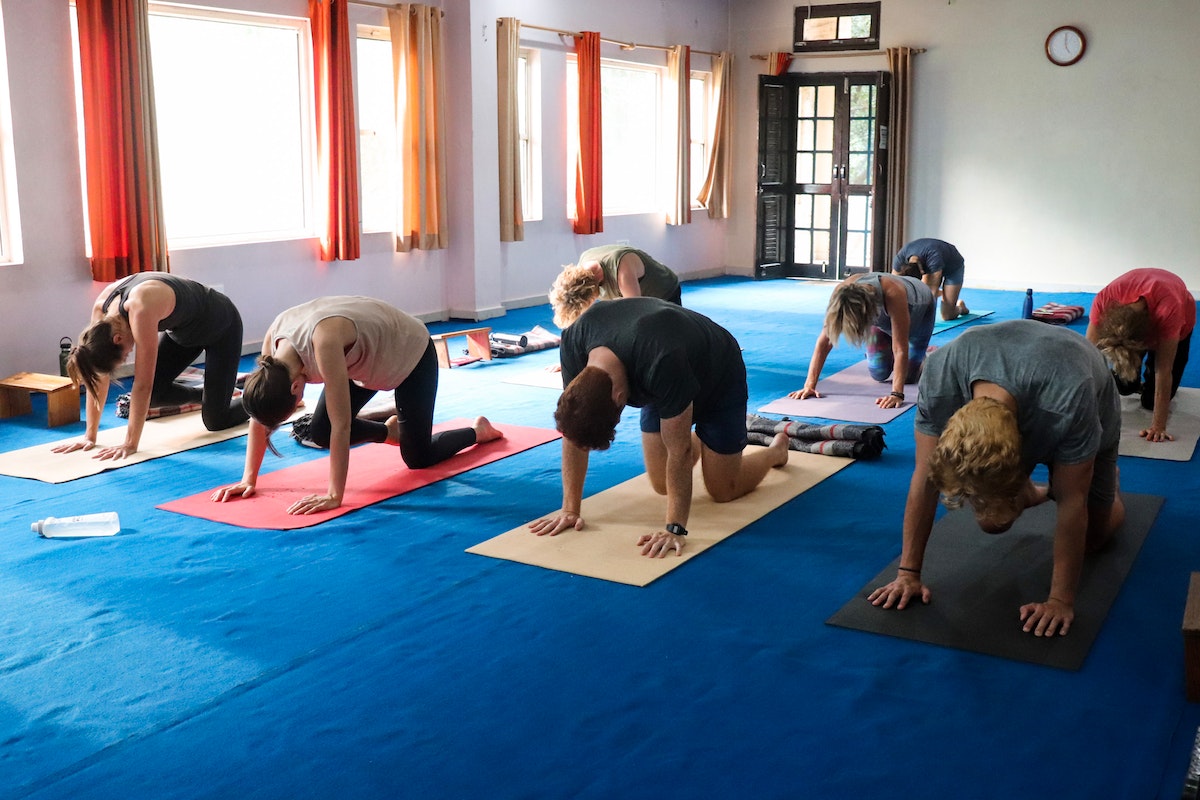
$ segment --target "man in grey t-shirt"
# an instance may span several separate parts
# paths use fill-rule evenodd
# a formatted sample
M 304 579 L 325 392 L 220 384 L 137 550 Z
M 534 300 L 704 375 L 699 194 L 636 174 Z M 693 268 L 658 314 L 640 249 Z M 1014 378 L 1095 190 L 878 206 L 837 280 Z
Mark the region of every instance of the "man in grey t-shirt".
M 1031 320 L 1017 320 L 972 329 L 929 356 L 923 373 L 916 423 L 916 462 L 905 508 L 902 551 L 897 579 L 871 593 L 871 602 L 884 608 L 904 608 L 913 597 L 929 603 L 930 589 L 921 582 L 920 571 L 941 493 L 948 508 L 970 503 L 983 530 L 994 534 L 1007 530 L 1024 509 L 1053 497 L 1057 505 L 1053 574 L 1048 599 L 1020 607 L 1024 631 L 1047 636 L 1068 633 L 1084 554 L 1106 544 L 1125 518 L 1115 465 L 1121 424 L 1118 396 L 1103 355 L 1078 333 Z M 1051 487 L 1035 487 L 1028 476 L 1039 462 L 1050 466 Z

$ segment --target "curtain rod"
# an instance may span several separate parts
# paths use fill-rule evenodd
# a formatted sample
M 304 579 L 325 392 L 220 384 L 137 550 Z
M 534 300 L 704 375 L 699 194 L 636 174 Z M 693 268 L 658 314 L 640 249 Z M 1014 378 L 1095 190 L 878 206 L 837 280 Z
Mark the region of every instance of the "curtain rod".
M 372 2 L 368 0 L 347 0 L 348 3 L 354 5 L 366 6 L 390 10 L 393 9 L 398 9 L 400 3 L 391 4 Z M 440 15 L 444 16 L 445 13 L 443 9 L 439 9 Z
M 877 50 L 873 51 L 821 51 L 801 53 L 788 53 L 795 58 L 811 58 L 838 57 L 869 56 L 885 55 L 887 50 Z M 754 60 L 767 60 L 768 55 L 762 54 L 753 54 L 749 57 Z M 911 48 L 911 52 L 915 54 L 926 53 L 926 48 Z
M 669 46 L 629 42 L 601 37 L 602 42 L 618 45 L 621 49 L 626 51 L 641 48 L 669 51 Z M 520 22 L 521 27 L 554 33 L 563 36 L 575 37 L 581 35 L 576 32 Z M 691 53 L 716 57 L 719 53 L 701 50 L 691 49 Z

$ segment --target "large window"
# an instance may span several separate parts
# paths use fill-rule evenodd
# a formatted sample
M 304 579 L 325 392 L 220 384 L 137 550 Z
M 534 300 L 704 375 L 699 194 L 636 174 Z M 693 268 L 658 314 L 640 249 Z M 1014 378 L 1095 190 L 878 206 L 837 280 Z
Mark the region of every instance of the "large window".
M 542 151 L 541 142 L 540 63 L 537 52 L 529 49 L 521 49 L 518 59 L 517 73 L 520 164 L 522 188 L 522 215 L 524 220 L 537 220 L 542 218 L 541 162 Z
M 390 37 L 387 27 L 359 26 L 357 42 L 357 98 L 356 107 L 359 120 L 359 151 L 361 222 L 363 231 L 393 231 L 397 220 L 398 183 L 394 80 Z
M 699 203 L 695 198 L 704 183 L 710 144 L 709 137 L 713 124 L 710 111 L 710 73 L 693 71 L 690 78 L 690 120 L 689 124 L 690 142 L 689 162 L 690 166 L 690 185 L 693 207 L 698 207 Z
M 603 214 L 610 215 L 658 212 L 662 204 L 659 150 L 661 145 L 660 120 L 662 68 L 604 60 L 601 65 L 602 143 L 603 173 Z M 567 90 L 569 142 L 578 142 L 578 79 L 576 62 L 571 58 L 568 70 Z M 573 162 L 568 165 L 568 189 L 569 215 L 573 217 L 575 166 Z M 574 158 L 575 146 L 569 146 L 569 158 Z
M 311 43 L 306 19 L 203 10 L 181 6 L 151 5 L 149 26 L 164 214 L 169 247 L 175 248 L 200 245 L 314 236 L 310 176 L 312 172 Z

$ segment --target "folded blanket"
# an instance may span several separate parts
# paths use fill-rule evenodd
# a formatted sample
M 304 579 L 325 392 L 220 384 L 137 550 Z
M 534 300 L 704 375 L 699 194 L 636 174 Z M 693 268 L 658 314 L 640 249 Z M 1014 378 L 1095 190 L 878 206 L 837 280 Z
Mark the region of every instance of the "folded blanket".
M 753 414 L 747 414 L 748 440 L 753 443 L 767 445 L 776 434 L 781 433 L 788 435 L 790 449 L 810 453 L 869 459 L 879 457 L 885 448 L 884 431 L 881 426 L 843 423 L 821 425 L 788 420 L 777 420 Z
M 561 341 L 561 337 L 538 325 L 523 334 L 514 334 L 494 333 L 489 336 L 490 345 L 493 357 L 501 358 L 518 356 L 531 352 L 558 347 Z
M 1037 320 L 1053 324 L 1065 324 L 1080 318 L 1084 315 L 1085 309 L 1080 306 L 1065 305 L 1052 302 L 1048 302 L 1032 312 L 1032 317 Z
M 147 419 L 171 416 L 197 411 L 202 409 L 203 370 L 195 367 L 187 367 L 174 382 L 174 387 L 182 399 L 176 402 L 153 403 L 147 412 Z M 124 393 L 118 396 L 116 413 L 119 418 L 128 419 L 131 399 L 130 393 Z M 240 389 L 249 373 L 238 373 L 236 384 L 238 388 L 233 394 L 235 398 L 240 395 Z

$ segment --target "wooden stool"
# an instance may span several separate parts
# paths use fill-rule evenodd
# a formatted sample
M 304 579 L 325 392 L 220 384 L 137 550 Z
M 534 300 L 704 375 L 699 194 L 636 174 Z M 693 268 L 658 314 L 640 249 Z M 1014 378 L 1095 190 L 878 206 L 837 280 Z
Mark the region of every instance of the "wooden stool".
M 1200 701 L 1200 572 L 1192 572 L 1190 580 L 1182 626 L 1182 631 L 1184 640 L 1185 680 L 1186 699 L 1190 702 Z
M 45 374 L 21 372 L 0 380 L 0 418 L 32 413 L 31 392 L 39 392 L 47 394 L 48 424 L 52 428 L 80 421 L 80 400 L 78 388 L 70 378 Z
M 439 366 L 443 368 L 451 368 L 455 366 L 460 366 L 482 360 L 491 361 L 492 357 L 490 341 L 490 327 L 479 327 L 475 328 L 430 335 L 434 344 Z M 467 357 L 454 359 L 450 358 L 447 341 L 460 336 L 467 338 Z

